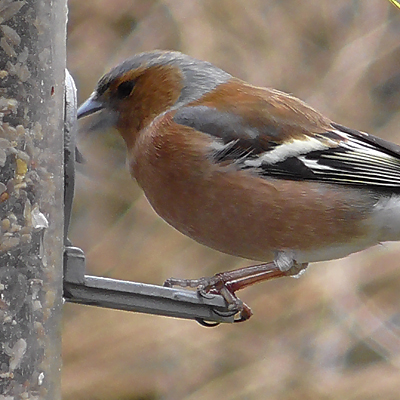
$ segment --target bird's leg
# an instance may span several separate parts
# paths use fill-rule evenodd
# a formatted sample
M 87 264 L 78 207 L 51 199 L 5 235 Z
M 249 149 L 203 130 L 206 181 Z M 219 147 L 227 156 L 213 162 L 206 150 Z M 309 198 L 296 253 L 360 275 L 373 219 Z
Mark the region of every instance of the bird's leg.
M 285 276 L 296 276 L 307 267 L 308 263 L 298 264 L 295 261 L 287 270 L 281 270 L 279 263 L 275 261 L 267 263 L 241 268 L 230 271 L 219 273 L 211 277 L 205 277 L 198 279 L 181 279 L 171 278 L 165 281 L 164 286 L 170 287 L 175 286 L 196 288 L 201 295 L 206 297 L 209 294 L 221 294 L 228 304 L 228 309 L 239 312 L 239 318 L 237 322 L 245 321 L 251 317 L 252 313 L 251 309 L 236 296 L 235 292 L 253 284 Z

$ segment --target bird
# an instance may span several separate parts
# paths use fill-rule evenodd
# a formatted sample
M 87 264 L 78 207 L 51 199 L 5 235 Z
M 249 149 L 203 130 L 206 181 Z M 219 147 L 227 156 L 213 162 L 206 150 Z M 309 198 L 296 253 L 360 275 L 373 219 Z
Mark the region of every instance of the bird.
M 252 315 L 251 309 L 237 297 L 236 291 L 260 281 L 285 276 L 298 276 L 313 262 L 337 259 L 387 241 L 400 241 L 400 146 L 372 135 L 337 124 L 296 97 L 274 89 L 254 86 L 209 63 L 179 52 L 156 50 L 137 54 L 114 67 L 99 80 L 92 94 L 78 109 L 78 119 L 96 113 L 98 122 L 92 126 L 114 126 L 126 143 L 129 169 L 156 213 L 174 228 L 203 245 L 227 254 L 252 260 L 258 264 L 197 279 L 169 278 L 165 286 L 195 287 L 205 296 L 216 292 L 223 296 L 240 323 Z

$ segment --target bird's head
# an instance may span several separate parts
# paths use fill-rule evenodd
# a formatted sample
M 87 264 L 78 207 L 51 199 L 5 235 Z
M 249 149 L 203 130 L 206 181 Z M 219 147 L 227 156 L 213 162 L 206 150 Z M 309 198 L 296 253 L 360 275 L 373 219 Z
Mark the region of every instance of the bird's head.
M 169 110 L 180 107 L 198 99 L 206 93 L 211 91 L 220 84 L 228 81 L 232 77 L 227 73 L 207 62 L 198 60 L 178 52 L 162 51 L 155 51 L 138 54 L 115 67 L 101 78 L 89 99 L 82 104 L 78 111 L 78 119 L 97 112 L 101 111 L 96 127 L 104 125 L 114 125 L 128 143 L 130 137 L 148 125 L 157 116 Z

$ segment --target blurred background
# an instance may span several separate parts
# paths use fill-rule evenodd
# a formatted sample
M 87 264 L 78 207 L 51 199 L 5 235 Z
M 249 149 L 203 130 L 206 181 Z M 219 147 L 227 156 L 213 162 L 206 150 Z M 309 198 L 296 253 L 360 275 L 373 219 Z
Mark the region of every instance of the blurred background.
M 246 323 L 207 329 L 194 322 L 66 304 L 64 316 L 63 349 L 63 400 L 254 399 L 400 399 L 400 244 L 385 244 L 341 260 L 315 264 L 299 279 L 285 278 L 251 287 L 240 293 L 240 297 L 253 308 L 254 316 Z M 174 49 L 213 63 L 234 75 L 257 85 L 275 87 L 301 98 L 337 122 L 400 143 L 400 11 L 386 0 L 297 1 L 293 0 L 163 0 L 70 0 L 68 50 L 68 66 L 78 85 L 80 102 L 90 94 L 99 77 L 112 66 L 135 53 L 155 49 Z M 82 135 L 80 149 L 87 161 L 79 170 L 71 237 L 74 244 L 83 248 L 87 255 L 88 271 L 92 274 L 159 284 L 169 277 L 195 278 L 246 265 L 252 262 L 227 256 L 206 248 L 183 236 L 157 217 L 126 170 L 124 144 L 114 131 L 101 134 Z

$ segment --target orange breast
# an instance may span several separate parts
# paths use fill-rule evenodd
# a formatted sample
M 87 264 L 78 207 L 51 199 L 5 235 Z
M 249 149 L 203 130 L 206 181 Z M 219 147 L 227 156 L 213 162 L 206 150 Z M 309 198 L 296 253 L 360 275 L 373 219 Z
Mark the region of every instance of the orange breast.
M 302 182 L 261 178 L 249 172 L 235 170 L 234 166 L 216 165 L 208 159 L 207 150 L 212 139 L 206 135 L 193 132 L 191 128 L 177 127 L 168 119 L 164 119 L 142 133 L 131 153 L 131 170 L 152 206 L 161 217 L 181 232 L 203 244 L 226 253 L 246 258 L 265 261 L 272 260 L 276 251 L 285 250 L 308 252 L 340 244 L 364 242 L 367 234 L 364 223 L 370 214 L 374 201 L 371 197 L 355 189 L 339 185 L 326 185 L 313 182 Z

